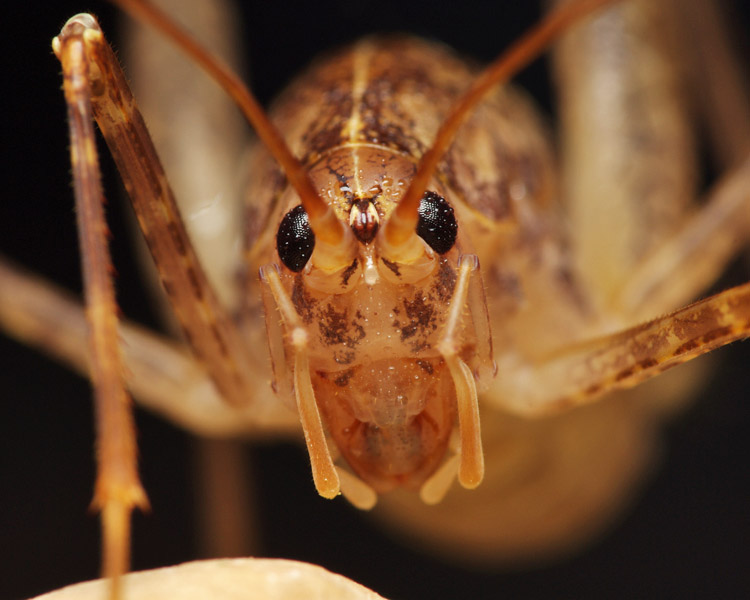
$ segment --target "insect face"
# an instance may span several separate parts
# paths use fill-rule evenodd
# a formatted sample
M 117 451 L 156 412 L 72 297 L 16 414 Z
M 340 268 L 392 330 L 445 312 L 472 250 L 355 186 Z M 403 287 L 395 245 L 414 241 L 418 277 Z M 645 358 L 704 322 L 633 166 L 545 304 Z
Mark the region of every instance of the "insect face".
M 457 221 L 439 182 L 432 182 L 441 193 L 426 191 L 421 203 L 417 230 L 420 253 L 414 260 L 395 262 L 384 256 L 380 225 L 388 220 L 413 176 L 416 162 L 386 148 L 353 144 L 333 151 L 310 168 L 311 179 L 322 197 L 329 199 L 340 221 L 348 226 L 357 242 L 354 260 L 330 272 L 317 267 L 311 258 L 316 239 L 300 204 L 285 212 L 278 228 L 276 246 L 282 282 L 309 338 L 311 386 L 328 431 L 351 468 L 376 491 L 386 491 L 395 486 L 420 487 L 443 461 L 456 418 L 456 394 L 453 379 L 438 347 L 456 283 L 460 250 Z M 460 330 L 465 340 L 473 337 L 471 321 Z M 286 352 L 272 349 L 273 356 L 292 355 L 288 340 Z M 293 389 L 292 383 L 278 387 Z

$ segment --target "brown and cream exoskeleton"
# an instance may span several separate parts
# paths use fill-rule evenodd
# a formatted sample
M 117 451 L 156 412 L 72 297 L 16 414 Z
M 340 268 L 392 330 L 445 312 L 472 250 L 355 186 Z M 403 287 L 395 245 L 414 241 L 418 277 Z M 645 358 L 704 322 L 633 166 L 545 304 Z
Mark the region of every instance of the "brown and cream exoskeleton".
M 471 247 L 474 193 L 489 167 L 505 151 L 517 162 L 530 148 L 513 149 L 503 142 L 501 104 L 490 103 L 473 116 L 464 134 L 474 136 L 486 128 L 497 134 L 497 148 L 465 151 L 469 141 L 461 136 L 420 199 L 416 228 L 412 224 L 405 242 L 391 243 L 386 228 L 413 178 L 419 162 L 456 99 L 471 80 L 471 72 L 446 49 L 407 38 L 379 39 L 372 37 L 318 64 L 280 99 L 273 113 L 291 148 L 308 171 L 318 196 L 325 199 L 345 233 L 337 246 L 322 245 L 296 193 L 281 183 L 275 188 L 257 187 L 248 195 L 256 206 L 270 206 L 266 231 L 250 255 L 261 266 L 261 277 L 275 381 L 279 395 L 299 408 L 318 487 L 327 496 L 338 492 L 335 482 L 328 491 L 320 480 L 328 452 L 316 430 L 321 419 L 349 467 L 374 491 L 383 492 L 398 486 L 423 489 L 423 497 L 434 502 L 441 497 L 459 467 L 459 481 L 469 488 L 479 484 L 483 470 L 475 380 L 491 378 L 494 368 L 487 310 L 476 255 Z M 456 422 L 459 430 L 456 458 L 445 459 Z M 360 506 L 374 503 L 374 494 L 366 501 L 354 500 Z M 501 203 L 485 196 L 481 199 L 495 206 Z
M 706 208 L 687 219 L 687 199 L 693 194 L 684 108 L 679 86 L 667 65 L 675 47 L 658 33 L 661 12 L 645 3 L 629 3 L 610 18 L 624 29 L 622 44 L 639 57 L 639 71 L 620 65 L 619 56 L 592 53 L 600 35 L 612 35 L 608 22 L 564 46 L 564 68 L 582 74 L 578 65 L 590 60 L 592 79 L 623 68 L 629 94 L 606 86 L 589 91 L 583 83 L 563 97 L 566 122 L 578 125 L 567 143 L 565 190 L 557 184 L 552 152 L 532 107 L 509 87 L 488 95 L 489 81 L 498 81 L 501 60 L 480 75 L 441 46 L 408 39 L 368 39 L 313 66 L 277 103 L 273 116 L 325 204 L 309 222 L 271 160 L 256 156 L 257 173 L 277 173 L 252 186 L 249 197 L 263 232 L 249 252 L 251 269 L 260 268 L 277 390 L 299 408 L 319 492 L 329 497 L 338 491 L 338 480 L 323 432 L 323 423 L 362 484 L 341 470 L 343 492 L 358 506 L 372 506 L 376 493 L 398 486 L 420 487 L 423 501 L 440 500 L 455 473 L 466 488 L 483 478 L 476 384 L 488 386 L 481 401 L 501 411 L 488 411 L 493 466 L 492 483 L 508 501 L 509 522 L 497 536 L 531 548 L 558 538 L 584 537 L 592 524 L 607 518 L 622 490 L 642 474 L 651 440 L 637 433 L 652 428 L 679 392 L 642 394 L 647 411 L 614 402 L 556 417 L 615 390 L 629 388 L 704 352 L 747 335 L 748 285 L 687 306 L 748 234 L 743 181 L 748 176 L 747 162 L 713 192 Z M 385 502 L 404 523 L 423 523 L 427 531 L 444 516 L 404 499 Z M 494 537 L 455 500 L 452 523 L 468 540 Z M 451 247 L 436 247 L 424 214 L 442 213 L 441 227 L 455 219 L 456 241 Z M 696 238 L 721 228 L 726 244 L 713 244 L 696 255 Z M 576 498 L 559 511 L 550 489 L 566 495 L 573 486 Z M 522 485 L 511 484 L 513 470 L 535 474 Z M 459 436 L 446 460 L 455 413 Z M 615 95 L 596 106 L 593 99 L 602 89 Z M 558 530 L 543 515 L 555 511 Z M 516 416 L 550 418 L 516 422 Z M 483 284 L 491 301 L 489 312 L 484 301 Z M 326 218 L 339 224 L 327 232 Z
M 567 2 L 480 75 L 441 46 L 406 38 L 369 38 L 316 64 L 281 97 L 273 112 L 274 129 L 245 88 L 213 59 L 140 0 L 119 1 L 170 35 L 223 85 L 253 124 L 268 150 L 254 150 L 246 199 L 245 306 L 223 305 L 200 263 L 132 95 L 94 17 L 72 17 L 52 45 L 63 66 L 87 297 L 87 314 L 0 262 L 3 327 L 90 372 L 97 394 L 100 469 L 95 504 L 103 509 L 106 574 L 117 575 L 127 569 L 128 514 L 147 501 L 136 474 L 135 441 L 124 384 L 198 430 L 227 403 L 222 432 L 270 427 L 263 414 L 265 363 L 258 351 L 258 305 L 264 305 L 276 394 L 299 411 L 318 492 L 329 498 L 341 491 L 358 507 L 371 507 L 378 493 L 397 487 L 418 488 L 422 499 L 433 504 L 443 496 L 456 474 L 466 488 L 486 482 L 476 494 L 449 494 L 442 504 L 428 509 L 412 495 L 389 494 L 382 506 L 397 522 L 463 554 L 518 556 L 578 542 L 613 514 L 646 467 L 656 424 L 685 393 L 684 382 L 667 394 L 640 391 L 639 399 L 593 402 L 609 392 L 627 388 L 750 332 L 750 283 L 691 304 L 748 238 L 747 195 L 750 161 L 738 161 L 699 208 L 689 209 L 691 165 L 689 139 L 657 3 L 631 1 L 599 17 L 593 26 L 572 31 L 560 51 L 560 70 L 574 83 L 563 91 L 565 190 L 556 186 L 551 150 L 531 109 L 514 90 L 489 91 L 513 74 L 577 18 L 607 0 Z M 106 244 L 92 117 L 96 119 L 117 163 L 168 297 L 195 359 L 161 340 L 118 326 Z M 484 408 L 486 474 L 479 428 L 479 384 Z M 92 332 L 89 355 L 84 348 L 86 321 Z

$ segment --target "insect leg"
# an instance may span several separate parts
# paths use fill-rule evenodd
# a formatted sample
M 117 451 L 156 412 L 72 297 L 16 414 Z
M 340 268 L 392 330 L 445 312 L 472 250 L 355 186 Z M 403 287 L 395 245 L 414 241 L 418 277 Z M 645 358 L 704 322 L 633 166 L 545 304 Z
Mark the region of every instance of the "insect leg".
M 159 272 L 162 283 L 189 343 L 207 369 L 222 395 L 231 404 L 241 406 L 252 400 L 254 388 L 252 377 L 254 361 L 245 343 L 210 286 L 194 252 L 152 143 L 120 68 L 98 25 L 91 17 L 85 37 L 87 54 L 92 62 L 91 100 L 94 115 L 111 151 L 132 201 L 140 225 Z
M 719 168 L 726 169 L 737 165 L 750 151 L 750 112 L 748 83 L 739 58 L 737 39 L 732 39 L 732 33 L 739 34 L 739 30 L 730 26 L 727 8 L 731 3 L 708 0 L 692 0 L 676 2 L 672 0 L 674 8 L 672 15 L 680 25 L 680 53 L 686 57 L 690 67 L 687 71 L 691 95 L 697 100 L 702 118 L 706 123 L 715 161 Z
M 668 2 L 628 0 L 595 15 L 586 26 L 573 28 L 562 40 L 554 57 L 560 88 L 564 190 L 572 235 L 572 250 L 577 270 L 595 307 L 607 314 L 626 274 L 675 230 L 695 194 L 695 149 L 683 80 L 678 77 L 679 53 L 675 43 L 674 20 L 669 17 Z
M 124 389 L 117 326 L 117 309 L 111 276 L 112 268 L 106 240 L 107 229 L 103 209 L 104 200 L 93 128 L 90 69 L 97 70 L 88 62 L 86 37 L 92 35 L 93 18 L 81 16 L 68 22 L 52 45 L 63 66 L 65 99 L 67 103 L 79 238 L 82 258 L 91 361 L 91 375 L 94 386 L 97 430 L 97 461 L 98 467 L 93 506 L 101 512 L 103 539 L 103 574 L 112 579 L 111 598 L 120 598 L 120 576 L 127 571 L 129 563 L 130 513 L 134 507 L 148 508 L 148 501 L 137 474 L 135 435 L 129 399 Z
M 120 352 L 122 356 L 124 381 L 128 390 L 140 405 L 199 435 L 215 438 L 241 436 L 257 431 L 273 431 L 291 436 L 298 429 L 298 418 L 279 402 L 273 392 L 265 386 L 258 390 L 256 399 L 251 406 L 237 408 L 228 405 L 221 398 L 206 372 L 183 346 L 128 322 L 119 325 Z M 70 366 L 84 376 L 89 376 L 88 332 L 85 311 L 79 300 L 48 282 L 25 272 L 0 257 L 0 329 L 25 344 L 35 347 Z
M 507 357 L 498 364 L 499 374 L 491 386 L 491 392 L 487 397 L 499 406 L 523 415 L 536 416 L 552 414 L 593 401 L 610 391 L 632 387 L 668 369 L 735 340 L 750 337 L 750 282 L 728 290 L 641 325 L 620 332 L 559 349 L 543 359 L 528 363 L 517 357 Z
M 245 173 L 248 161 L 243 153 L 250 138 L 250 130 L 231 100 L 197 65 L 158 32 L 123 15 L 125 34 L 122 62 L 127 65 L 132 88 L 172 187 L 192 244 L 211 283 L 223 304 L 231 309 L 239 306 L 237 276 L 242 266 L 240 251 L 243 226 L 240 173 Z M 242 71 L 240 57 L 242 53 L 240 22 L 235 5 L 226 1 L 159 0 L 156 4 L 198 40 L 238 72 Z
M 250 129 L 228 96 L 197 65 L 159 32 L 122 14 L 124 29 L 121 61 L 125 64 L 132 88 L 170 182 L 192 244 L 208 279 L 224 307 L 247 321 L 245 337 L 260 369 L 266 365 L 263 340 L 255 341 L 260 315 L 258 294 L 242 292 L 238 275 L 246 272 L 241 261 L 242 236 L 247 220 L 243 219 L 242 176 L 248 177 L 248 162 L 245 151 L 250 138 Z M 250 458 L 243 440 L 211 439 L 201 436 L 193 441 L 190 470 L 199 496 L 195 506 L 202 556 L 245 556 L 257 554 L 259 544 L 253 509 L 253 483 L 248 475 Z M 236 72 L 242 72 L 241 20 L 233 3 L 225 0 L 159 0 L 154 3 Z M 252 407 L 267 413 L 268 399 L 275 403 L 274 409 L 298 427 L 296 415 L 281 406 L 266 385 L 258 385 Z M 151 282 L 156 283 L 157 275 L 145 246 L 142 242 L 139 255 Z M 150 287 L 158 296 L 164 314 L 170 318 L 168 300 L 158 284 Z M 235 411 L 250 416 L 245 409 Z
M 662 313 L 689 301 L 707 288 L 746 241 L 750 232 L 750 155 L 741 165 L 721 181 L 710 194 L 709 201 L 687 220 L 681 228 L 646 257 L 624 282 L 614 307 L 628 322 L 640 321 L 649 315 Z
M 733 170 L 713 190 L 697 212 L 682 222 L 678 230 L 655 246 L 631 272 L 616 295 L 614 310 L 634 320 L 673 309 L 695 297 L 713 282 L 731 258 L 748 239 L 750 220 L 750 106 L 744 80 L 737 60 L 732 51 L 728 30 L 719 6 L 707 0 L 690 0 L 679 5 L 679 10 L 673 10 L 677 22 L 678 40 L 681 56 L 688 57 L 691 68 L 684 70 L 712 143 L 713 156 L 719 168 Z

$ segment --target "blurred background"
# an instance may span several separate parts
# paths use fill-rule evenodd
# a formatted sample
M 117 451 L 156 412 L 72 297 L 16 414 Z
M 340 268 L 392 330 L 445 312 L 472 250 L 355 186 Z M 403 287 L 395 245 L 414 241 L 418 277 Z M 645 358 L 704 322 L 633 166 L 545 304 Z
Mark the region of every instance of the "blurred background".
M 737 597 L 750 591 L 750 468 L 749 344 L 739 343 L 716 352 L 718 365 L 695 407 L 665 429 L 662 461 L 639 499 L 601 540 L 566 560 L 521 571 L 498 568 L 487 571 L 472 570 L 406 547 L 400 539 L 340 500 L 320 500 L 311 484 L 307 454 L 299 445 L 272 442 L 247 445 L 244 455 L 254 497 L 258 555 L 308 560 L 345 575 L 392 599 L 441 598 L 631 597 Z M 97 576 L 99 567 L 99 521 L 87 510 L 94 482 L 91 395 L 89 383 L 32 350 L 0 337 L 0 600 L 26 597 Z M 98 15 L 117 46 L 118 14 L 107 4 L 93 0 L 46 3 L 35 1 L 5 6 L 3 45 L 2 198 L 0 205 L 0 253 L 76 292 L 81 287 L 67 148 L 66 126 L 59 65 L 50 50 L 50 41 L 68 17 L 85 9 Z M 373 31 L 407 31 L 446 42 L 465 54 L 487 62 L 538 18 L 538 8 L 526 2 L 489 3 L 472 0 L 463 3 L 323 0 L 314 3 L 256 2 L 242 8 L 253 88 L 265 103 L 317 53 Z M 136 411 L 142 476 L 154 510 L 134 518 L 133 570 L 176 564 L 203 556 L 195 522 L 197 508 L 196 443 L 190 435 L 143 411 Z M 155 315 L 134 263 L 111 165 L 105 164 L 119 299 L 124 315 L 157 328 Z M 543 59 L 518 77 L 553 120 L 553 102 Z M 750 32 L 750 8 L 739 0 L 730 5 L 736 35 Z M 750 279 L 745 257 L 733 264 L 723 286 Z M 750 55 L 747 38 L 736 37 L 744 63 Z

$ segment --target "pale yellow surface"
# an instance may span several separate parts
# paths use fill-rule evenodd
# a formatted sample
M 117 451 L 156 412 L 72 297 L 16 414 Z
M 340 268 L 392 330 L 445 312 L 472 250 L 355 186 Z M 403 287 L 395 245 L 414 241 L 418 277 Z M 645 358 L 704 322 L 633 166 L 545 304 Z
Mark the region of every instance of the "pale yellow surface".
M 168 599 L 173 600 L 209 599 L 216 600 L 252 599 L 257 600 L 334 600 L 338 599 L 357 600 L 382 600 L 381 596 L 346 578 L 314 565 L 289 560 L 244 558 L 240 559 L 222 559 L 191 562 L 176 566 L 129 574 L 124 579 L 124 600 Z M 36 600 L 98 600 L 106 598 L 108 589 L 106 581 L 98 580 L 74 585 L 40 596 Z

